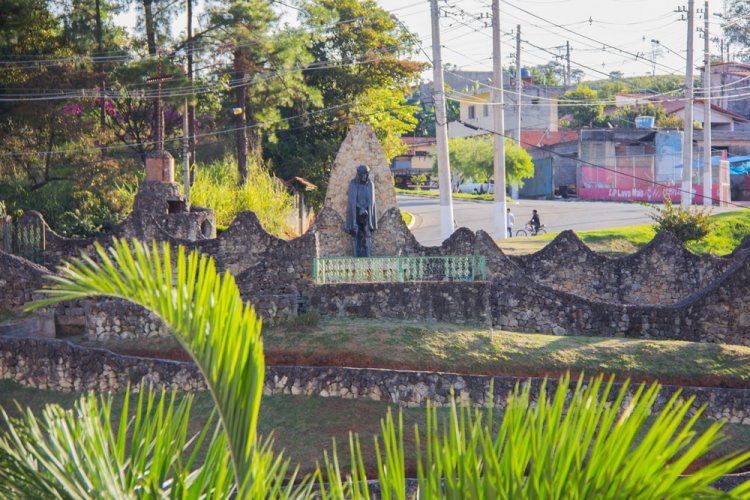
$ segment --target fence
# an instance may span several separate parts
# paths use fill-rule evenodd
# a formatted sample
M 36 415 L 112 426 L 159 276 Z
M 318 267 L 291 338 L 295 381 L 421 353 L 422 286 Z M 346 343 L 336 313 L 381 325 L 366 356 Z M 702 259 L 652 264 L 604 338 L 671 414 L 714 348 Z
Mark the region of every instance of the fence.
M 45 264 L 46 230 L 43 220 L 41 218 L 33 216 L 24 216 L 15 222 L 10 216 L 2 216 L 0 219 L 0 250 L 17 255 L 33 262 L 44 265 Z
M 469 255 L 467 256 L 407 256 L 356 258 L 351 257 L 337 258 L 314 258 L 314 279 L 317 284 L 352 283 L 396 282 L 435 281 L 486 281 L 485 256 Z

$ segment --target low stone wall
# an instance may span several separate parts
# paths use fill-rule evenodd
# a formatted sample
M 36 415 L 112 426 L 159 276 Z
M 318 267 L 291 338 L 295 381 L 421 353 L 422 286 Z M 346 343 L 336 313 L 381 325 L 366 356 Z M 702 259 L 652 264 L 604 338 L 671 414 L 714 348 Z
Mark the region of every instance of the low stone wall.
M 542 250 L 530 255 L 510 257 L 531 279 L 556 290 L 565 292 L 598 302 L 636 304 L 675 304 L 720 278 L 733 263 L 738 256 L 717 257 L 709 254 L 697 255 L 688 251 L 682 243 L 669 233 L 661 232 L 647 245 L 634 254 L 617 258 L 610 258 L 596 253 L 586 246 L 573 231 L 565 231 Z
M 86 323 L 85 332 L 87 338 L 94 340 L 105 340 L 114 338 L 127 339 L 142 337 L 165 337 L 171 335 L 170 331 L 156 315 L 150 313 L 140 306 L 124 300 L 99 298 L 87 301 L 85 316 Z
M 343 284 L 319 285 L 310 289 L 309 304 L 323 314 L 332 317 L 345 318 L 350 317 L 383 318 L 436 321 L 469 324 L 487 324 L 490 320 L 489 284 L 485 282 L 409 282 L 403 283 Z
M 152 384 L 156 387 L 186 391 L 204 390 L 206 386 L 202 375 L 194 364 L 117 355 L 107 350 L 82 347 L 63 340 L 52 340 L 0 337 L 0 379 L 13 380 L 23 385 L 43 389 L 83 392 L 93 390 L 100 392 L 115 392 L 124 390 L 129 384 L 136 389 L 144 384 Z
M 50 274 L 49 270 L 42 266 L 33 263 L 25 259 L 0 251 L 0 309 L 17 310 L 37 296 L 35 292 L 48 282 L 44 276 Z
M 82 347 L 65 341 L 0 337 L 0 379 L 13 380 L 23 385 L 45 389 L 69 391 L 122 391 L 129 385 L 138 389 L 145 384 L 185 391 L 205 390 L 205 382 L 195 364 L 117 355 L 107 350 Z M 264 394 L 284 394 L 378 400 L 410 407 L 424 406 L 428 400 L 442 406 L 449 404 L 452 390 L 458 400 L 486 407 L 491 400 L 499 408 L 506 406 L 506 397 L 519 384 L 532 384 L 532 400 L 537 400 L 542 389 L 543 380 L 456 374 L 367 369 L 315 367 L 267 366 Z M 733 389 L 663 386 L 655 406 L 658 411 L 679 390 L 683 399 L 695 397 L 694 410 L 706 404 L 705 416 L 715 419 L 725 419 L 730 422 L 750 425 L 750 389 Z M 549 393 L 557 388 L 558 380 L 549 380 L 546 386 Z M 619 391 L 622 384 L 614 384 L 613 392 Z

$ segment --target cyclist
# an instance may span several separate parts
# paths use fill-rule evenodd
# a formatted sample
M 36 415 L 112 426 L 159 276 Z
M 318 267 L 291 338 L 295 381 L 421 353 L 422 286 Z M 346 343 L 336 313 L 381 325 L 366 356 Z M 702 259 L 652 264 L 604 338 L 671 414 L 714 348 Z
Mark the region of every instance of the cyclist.
M 540 219 L 538 213 L 536 209 L 535 208 L 532 212 L 532 216 L 530 222 L 529 220 L 529 224 L 533 227 L 534 231 L 534 234 L 537 234 L 541 225 L 540 223 Z

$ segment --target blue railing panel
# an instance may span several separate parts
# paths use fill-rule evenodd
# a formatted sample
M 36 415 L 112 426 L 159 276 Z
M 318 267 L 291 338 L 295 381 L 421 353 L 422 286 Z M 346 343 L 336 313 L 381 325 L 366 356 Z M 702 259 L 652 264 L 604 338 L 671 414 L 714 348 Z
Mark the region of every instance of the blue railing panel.
M 315 258 L 313 265 L 314 280 L 317 284 L 350 283 L 412 282 L 419 281 L 486 281 L 486 265 L 484 256 L 475 255 L 465 256 L 405 256 L 358 258 L 351 257 Z

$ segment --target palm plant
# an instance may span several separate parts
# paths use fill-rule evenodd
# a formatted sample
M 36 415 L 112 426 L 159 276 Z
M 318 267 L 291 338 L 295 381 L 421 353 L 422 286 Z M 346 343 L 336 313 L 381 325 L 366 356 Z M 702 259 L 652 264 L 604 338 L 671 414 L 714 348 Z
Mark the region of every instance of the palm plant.
M 137 242 L 116 241 L 109 251 L 97 246 L 96 260 L 85 256 L 62 269 L 43 304 L 104 294 L 130 300 L 159 315 L 202 371 L 217 409 L 218 425 L 208 423 L 197 436 L 188 436 L 187 426 L 191 400 L 142 390 L 131 416 L 128 395 L 116 427 L 112 425 L 111 399 L 84 395 L 71 412 L 50 405 L 39 418 L 28 411 L 18 423 L 3 413 L 6 428 L 0 435 L 0 496 L 16 498 L 231 498 L 302 498 L 312 496 L 313 481 L 317 481 L 319 498 L 369 498 L 364 461 L 357 436 L 350 436 L 351 471 L 345 478 L 335 453 L 325 456 L 324 471 L 299 480 L 283 456 L 273 454 L 271 440 L 262 440 L 255 434 L 265 371 L 259 322 L 250 306 L 243 303 L 231 274 L 217 275 L 212 260 L 196 253 L 186 256 L 183 248 L 173 257 L 168 245 L 147 247 Z M 626 387 L 616 394 L 599 378 L 584 386 L 581 378 L 571 393 L 567 377 L 552 392 L 543 387 L 536 402 L 528 385 L 510 395 L 499 427 L 493 412 L 452 405 L 448 419 L 440 428 L 435 407 L 427 410 L 426 436 L 416 428 L 419 494 L 421 498 L 558 498 L 721 496 L 709 485 L 722 475 L 748 463 L 750 452 L 727 456 L 685 477 L 684 470 L 722 440 L 719 422 L 700 435 L 693 429 L 702 409 L 686 419 L 692 403 L 674 396 L 659 414 L 649 419 L 660 388 L 640 386 L 631 397 Z M 375 441 L 382 498 L 407 498 L 403 424 L 389 413 L 382 425 L 382 443 Z M 750 498 L 749 481 L 728 493 L 733 498 Z M 201 464 L 196 453 L 201 447 L 207 450 Z

